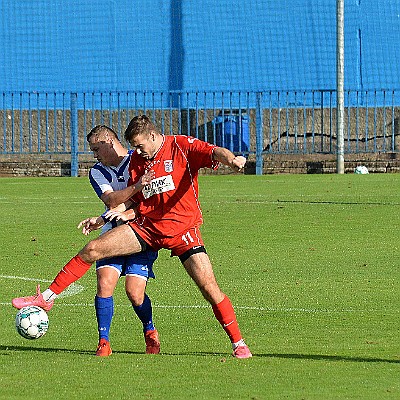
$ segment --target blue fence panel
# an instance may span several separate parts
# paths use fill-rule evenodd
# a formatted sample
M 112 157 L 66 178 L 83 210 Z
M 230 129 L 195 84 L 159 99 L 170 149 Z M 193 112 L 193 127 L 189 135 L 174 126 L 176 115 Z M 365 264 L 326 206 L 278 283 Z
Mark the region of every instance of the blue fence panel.
M 238 154 L 242 154 L 256 161 L 256 173 L 262 173 L 263 156 L 267 154 L 297 154 L 336 153 L 336 92 L 331 90 L 293 91 L 219 92 L 83 92 L 76 93 L 56 92 L 3 92 L 0 113 L 0 125 L 1 129 L 0 154 L 10 155 L 14 154 L 71 155 L 72 174 L 77 175 L 79 154 L 91 154 L 85 138 L 93 126 L 103 124 L 111 126 L 122 140 L 124 131 L 132 117 L 145 112 L 165 134 L 179 134 L 190 135 L 227 148 Z M 399 152 L 400 121 L 399 90 L 349 91 L 345 94 L 345 153 Z

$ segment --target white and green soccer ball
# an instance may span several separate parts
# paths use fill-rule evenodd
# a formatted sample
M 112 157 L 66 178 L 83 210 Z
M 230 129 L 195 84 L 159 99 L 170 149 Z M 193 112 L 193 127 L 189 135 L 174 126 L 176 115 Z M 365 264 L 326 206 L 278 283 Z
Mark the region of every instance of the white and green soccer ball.
M 362 165 L 358 166 L 357 166 L 354 171 L 355 174 L 369 174 L 369 172 L 366 166 Z
M 17 332 L 23 337 L 27 339 L 37 339 L 43 336 L 47 332 L 49 323 L 48 316 L 46 312 L 41 308 L 37 306 L 28 306 L 20 309 L 16 316 L 15 324 Z

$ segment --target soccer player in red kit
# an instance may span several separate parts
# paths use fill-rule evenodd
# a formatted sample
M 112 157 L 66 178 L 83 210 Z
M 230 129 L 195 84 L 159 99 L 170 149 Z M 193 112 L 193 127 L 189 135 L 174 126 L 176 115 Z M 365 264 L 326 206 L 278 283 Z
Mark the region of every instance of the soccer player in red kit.
M 171 250 L 173 255 L 180 256 L 185 253 L 185 259 L 189 257 L 188 251 L 194 253 L 204 251 L 200 247 L 204 245 L 198 228 L 203 222 L 198 196 L 198 170 L 203 167 L 218 168 L 218 162 L 213 159 L 213 152 L 218 147 L 188 136 L 158 136 L 162 139 L 161 146 L 158 150 L 152 149 L 154 141 L 152 137 L 159 134 L 151 132 L 148 139 L 146 135 L 140 135 L 132 140 L 137 151 L 132 155 L 130 166 L 130 176 L 134 184 L 144 174 L 150 170 L 154 172 L 154 177 L 149 185 L 132 197 L 133 201 L 138 204 L 138 218 L 131 223 L 133 229 L 148 243 L 154 248 L 167 248 Z
M 173 256 L 178 256 L 189 275 L 197 285 L 204 297 L 211 305 L 215 316 L 229 337 L 232 344 L 233 351 L 232 355 L 237 358 L 250 358 L 252 354 L 242 337 L 231 301 L 220 289 L 214 275 L 212 265 L 206 252 L 199 228 L 203 221 L 198 196 L 198 171 L 202 168 L 217 168 L 219 163 L 229 166 L 233 171 L 242 171 L 246 161 L 244 157 L 235 155 L 227 149 L 209 144 L 189 136 L 165 136 L 161 134 L 147 116 L 143 115 L 132 119 L 125 132 L 125 138 L 136 151 L 131 158 L 130 169 L 131 185 L 122 190 L 115 192 L 116 202 L 120 204 L 131 198 L 137 205 L 137 218 L 129 223 L 119 226 L 89 242 L 66 266 L 70 270 L 82 270 L 85 263 L 88 269 L 94 261 L 103 258 L 134 253 L 150 248 L 157 250 L 163 248 L 171 250 Z M 119 212 L 110 211 L 105 217 L 120 219 L 126 218 Z M 143 186 L 141 176 L 152 174 L 150 182 Z M 99 227 L 89 224 L 83 228 L 86 234 Z M 65 278 L 60 287 L 65 285 Z

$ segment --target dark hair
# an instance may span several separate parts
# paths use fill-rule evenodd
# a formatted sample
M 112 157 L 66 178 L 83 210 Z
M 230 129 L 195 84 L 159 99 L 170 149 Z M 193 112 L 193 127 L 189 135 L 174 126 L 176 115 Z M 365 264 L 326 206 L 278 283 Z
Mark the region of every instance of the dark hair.
M 115 131 L 111 128 L 105 125 L 98 125 L 94 127 L 93 127 L 86 137 L 87 141 L 89 141 L 92 136 L 99 136 L 103 133 L 107 133 L 111 138 L 119 140 L 118 137 L 118 136 Z
M 157 131 L 156 127 L 146 115 L 141 115 L 133 118 L 126 129 L 124 135 L 125 139 L 129 142 L 131 142 L 132 138 L 141 134 L 148 134 L 152 131 Z

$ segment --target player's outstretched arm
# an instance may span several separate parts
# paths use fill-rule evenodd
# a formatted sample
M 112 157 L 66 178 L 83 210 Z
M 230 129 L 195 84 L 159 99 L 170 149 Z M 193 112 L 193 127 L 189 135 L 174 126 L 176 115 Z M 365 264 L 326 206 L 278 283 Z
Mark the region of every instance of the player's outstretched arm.
M 213 153 L 213 158 L 215 161 L 219 161 L 221 163 L 230 167 L 233 171 L 238 172 L 242 172 L 246 163 L 246 158 L 242 156 L 236 156 L 229 150 L 225 148 L 221 147 L 215 147 Z
M 121 190 L 111 192 L 106 195 L 104 199 L 102 198 L 103 202 L 111 209 L 116 207 L 121 204 L 127 202 L 133 195 L 142 190 L 145 186 L 149 184 L 154 177 L 154 171 L 150 170 L 141 177 L 137 183 Z

